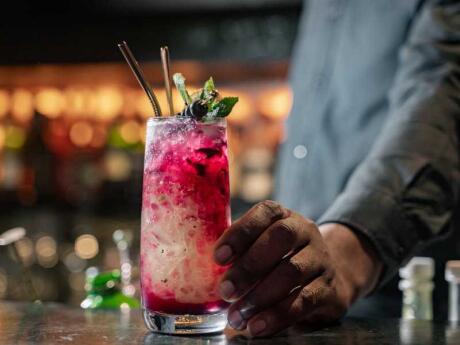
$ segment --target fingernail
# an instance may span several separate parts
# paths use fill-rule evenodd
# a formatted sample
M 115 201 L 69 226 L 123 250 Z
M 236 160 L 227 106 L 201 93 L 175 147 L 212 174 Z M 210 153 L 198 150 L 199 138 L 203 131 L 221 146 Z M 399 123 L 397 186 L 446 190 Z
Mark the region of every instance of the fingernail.
M 248 326 L 250 334 L 254 336 L 264 331 L 266 327 L 266 322 L 263 320 L 258 320 Z
M 215 252 L 215 259 L 220 263 L 224 263 L 230 260 L 230 259 L 232 255 L 232 250 L 230 246 L 228 245 L 221 245 Z
M 219 287 L 221 297 L 225 299 L 229 299 L 232 297 L 236 290 L 234 285 L 231 281 L 227 280 L 226 280 L 222 282 Z
M 231 327 L 238 330 L 241 328 L 243 321 L 243 320 L 239 312 L 238 311 L 234 311 L 236 312 L 231 313 L 228 318 L 228 322 Z
M 247 301 L 240 306 L 239 311 L 240 313 L 244 319 L 249 319 L 254 313 L 255 307 L 256 306 Z

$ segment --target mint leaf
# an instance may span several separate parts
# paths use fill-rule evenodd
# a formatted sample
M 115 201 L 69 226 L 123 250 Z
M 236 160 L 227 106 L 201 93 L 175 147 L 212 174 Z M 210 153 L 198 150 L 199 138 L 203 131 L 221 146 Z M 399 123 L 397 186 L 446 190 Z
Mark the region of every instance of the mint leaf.
M 211 77 L 205 82 L 204 87 L 204 91 L 209 94 L 210 93 L 215 90 L 215 85 L 212 77 Z
M 215 116 L 220 117 L 224 117 L 228 116 L 239 99 L 238 97 L 225 97 L 211 106 L 211 113 Z
M 173 76 L 173 80 L 185 104 L 188 105 L 192 103 L 192 100 L 190 96 L 187 91 L 185 84 L 185 79 L 181 73 L 175 73 Z

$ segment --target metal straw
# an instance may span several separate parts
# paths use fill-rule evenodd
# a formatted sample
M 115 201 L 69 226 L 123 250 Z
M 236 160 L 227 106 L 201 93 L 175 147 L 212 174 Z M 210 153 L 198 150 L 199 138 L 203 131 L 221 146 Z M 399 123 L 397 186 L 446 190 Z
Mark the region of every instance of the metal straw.
M 174 113 L 174 108 L 172 95 L 171 84 L 170 62 L 169 50 L 167 46 L 163 47 L 161 47 L 161 56 L 164 79 L 166 92 L 170 113 L 172 116 Z
M 118 46 L 123 55 L 135 76 L 137 80 L 146 93 L 152 105 L 156 117 L 162 116 L 161 109 L 158 101 L 151 86 L 147 81 L 143 72 L 140 66 L 125 41 L 118 44 Z

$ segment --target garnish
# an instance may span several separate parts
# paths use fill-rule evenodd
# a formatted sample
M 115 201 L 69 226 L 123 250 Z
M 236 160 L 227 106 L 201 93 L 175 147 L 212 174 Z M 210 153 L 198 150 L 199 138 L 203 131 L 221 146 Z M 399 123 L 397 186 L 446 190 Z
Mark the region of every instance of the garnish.
M 185 104 L 188 105 L 192 103 L 192 100 L 190 96 L 187 91 L 185 84 L 185 79 L 182 74 L 178 73 L 177 73 L 173 75 L 173 80 Z
M 209 120 L 218 117 L 225 117 L 230 114 L 233 108 L 238 101 L 238 97 L 221 97 L 218 91 L 215 87 L 214 81 L 212 77 L 207 80 L 202 88 L 194 92 L 190 95 L 187 90 L 185 84 L 185 79 L 182 74 L 176 73 L 173 77 L 174 82 L 185 104 L 185 108 L 177 115 L 191 117 L 200 120 Z

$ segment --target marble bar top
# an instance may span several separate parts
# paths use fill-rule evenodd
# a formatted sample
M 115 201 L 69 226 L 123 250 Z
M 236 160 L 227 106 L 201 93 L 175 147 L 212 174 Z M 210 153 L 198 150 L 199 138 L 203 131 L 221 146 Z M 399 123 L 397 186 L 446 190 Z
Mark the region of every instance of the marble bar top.
M 0 302 L 0 344 L 4 345 L 15 344 L 20 345 L 45 344 L 49 345 L 66 344 L 86 345 L 91 344 L 121 344 L 125 345 L 136 344 L 220 345 L 233 344 L 249 344 L 254 345 L 277 344 L 287 345 L 302 344 L 309 345 L 320 344 L 324 345 L 373 344 L 447 344 L 456 345 L 460 344 L 460 326 L 426 321 L 410 321 L 394 319 L 370 319 L 344 318 L 340 323 L 314 332 L 293 328 L 275 337 L 250 340 L 229 330 L 223 334 L 191 337 L 159 335 L 147 332 L 139 310 L 117 311 L 87 311 L 58 304 L 34 304 L 7 302 Z

